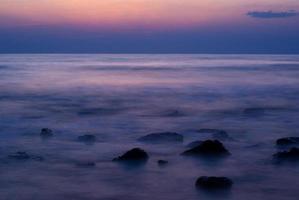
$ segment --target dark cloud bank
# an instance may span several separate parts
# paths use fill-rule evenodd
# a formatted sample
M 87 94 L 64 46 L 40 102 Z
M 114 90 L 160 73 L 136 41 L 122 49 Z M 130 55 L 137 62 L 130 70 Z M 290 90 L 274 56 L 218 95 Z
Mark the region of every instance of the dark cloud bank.
M 278 12 L 270 11 L 251 11 L 246 14 L 249 16 L 255 18 L 261 18 L 265 19 L 276 18 L 285 18 L 297 16 L 299 14 L 295 11 L 291 10 L 291 11 Z

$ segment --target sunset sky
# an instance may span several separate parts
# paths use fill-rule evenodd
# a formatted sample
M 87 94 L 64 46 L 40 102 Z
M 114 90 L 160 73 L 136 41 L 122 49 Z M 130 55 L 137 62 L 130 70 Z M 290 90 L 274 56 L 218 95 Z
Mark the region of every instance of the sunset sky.
M 59 52 L 126 53 L 231 53 L 299 53 L 299 17 L 297 13 L 299 6 L 299 0 L 197 0 L 147 0 L 0 0 L 0 52 L 6 53 L 15 52 Z

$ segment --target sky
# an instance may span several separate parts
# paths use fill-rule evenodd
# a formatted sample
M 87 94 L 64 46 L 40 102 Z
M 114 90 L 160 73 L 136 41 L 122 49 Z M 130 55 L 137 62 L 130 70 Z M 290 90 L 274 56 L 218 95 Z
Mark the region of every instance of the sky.
M 299 0 L 294 0 L 182 0 L 0 0 L 0 53 L 299 53 Z

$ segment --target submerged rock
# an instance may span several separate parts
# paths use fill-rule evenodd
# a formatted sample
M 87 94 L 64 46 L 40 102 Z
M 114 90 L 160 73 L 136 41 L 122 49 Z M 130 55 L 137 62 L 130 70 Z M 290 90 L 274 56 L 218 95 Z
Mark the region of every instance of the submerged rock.
M 41 128 L 40 136 L 45 138 L 50 137 L 54 136 L 53 135 L 53 131 L 51 129 L 47 128 L 43 128 L 42 130 Z
M 158 160 L 157 162 L 159 166 L 164 166 L 168 164 L 169 162 L 166 160 Z
M 286 138 L 281 138 L 277 140 L 276 141 L 276 145 L 282 146 L 285 145 L 295 145 L 299 144 L 299 137 L 284 137 Z
M 87 143 L 91 143 L 96 142 L 96 136 L 88 134 L 86 135 L 78 136 L 78 141 Z
M 229 189 L 232 187 L 233 183 L 234 182 L 230 179 L 226 177 L 212 177 L 202 176 L 198 178 L 195 184 L 198 188 L 211 190 L 216 189 Z
M 142 149 L 138 148 L 133 148 L 135 149 L 132 149 L 128 151 L 124 154 L 123 155 L 113 159 L 113 161 L 146 161 L 149 157 L 147 153 Z
M 145 142 L 153 143 L 168 142 L 183 142 L 184 139 L 183 136 L 177 133 L 173 132 L 163 132 L 159 133 L 155 133 L 149 134 L 145 136 L 139 138 L 138 141 Z
M 208 140 L 204 141 L 195 147 L 188 150 L 182 153 L 182 155 L 201 156 L 223 156 L 228 155 L 230 154 L 228 150 L 224 147 L 222 143 L 217 140 Z
M 288 151 L 282 151 L 275 154 L 272 156 L 278 161 L 299 161 L 299 148 L 294 148 L 296 147 L 292 148 Z

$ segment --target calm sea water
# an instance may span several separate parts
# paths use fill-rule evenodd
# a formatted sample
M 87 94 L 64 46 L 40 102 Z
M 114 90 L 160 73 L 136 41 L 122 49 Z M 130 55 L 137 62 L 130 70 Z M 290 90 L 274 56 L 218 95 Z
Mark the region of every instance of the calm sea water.
M 299 136 L 299 56 L 285 55 L 0 55 L 0 199 L 9 200 L 51 200 L 55 199 L 90 200 L 146 200 L 159 199 L 163 200 L 226 199 L 299 199 L 299 165 L 276 165 L 271 162 L 272 154 L 278 151 L 274 141 L 281 136 Z M 179 155 L 191 141 L 211 138 L 211 134 L 201 134 L 195 131 L 202 128 L 225 129 L 234 140 L 222 142 L 233 155 L 218 162 L 206 162 L 200 159 L 190 159 Z M 202 175 L 213 176 L 228 176 L 235 182 L 230 192 L 219 196 L 199 191 L 194 187 L 195 180 Z M 137 168 L 129 168 L 111 161 L 111 159 L 134 147 L 141 147 L 150 154 L 150 159 L 145 165 Z M 182 134 L 185 138 L 184 144 L 143 144 L 136 141 L 138 137 L 154 132 L 173 131 Z M 30 154 L 42 156 L 46 159 L 42 162 L 31 160 L 22 162 L 11 160 L 7 156 L 17 151 L 25 151 Z M 97 135 L 98 141 L 92 145 L 77 142 L 76 138 L 84 133 Z M 46 127 L 51 128 L 54 132 L 54 137 L 46 141 L 39 138 L 40 129 Z M 77 167 L 76 163 L 86 161 L 96 162 L 96 166 L 92 168 Z M 156 163 L 158 159 L 169 160 L 169 165 L 160 168 Z M 243 111 L 249 108 L 258 112 L 249 114 Z

